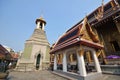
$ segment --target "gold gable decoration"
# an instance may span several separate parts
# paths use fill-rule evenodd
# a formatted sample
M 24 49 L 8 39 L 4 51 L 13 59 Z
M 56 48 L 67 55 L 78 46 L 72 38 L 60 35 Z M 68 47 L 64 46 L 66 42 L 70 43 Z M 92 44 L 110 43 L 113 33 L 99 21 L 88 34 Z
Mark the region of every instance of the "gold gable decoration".
M 87 21 L 86 28 L 87 29 L 89 36 L 90 34 L 90 38 L 94 41 L 92 42 L 98 43 L 99 42 L 98 35 L 95 34 L 92 29 L 89 23 Z
M 80 34 L 83 36 L 81 37 L 87 40 L 92 41 L 92 40 L 88 34 L 87 30 L 86 29 L 87 19 L 86 17 L 83 21 L 83 24 L 81 29 L 80 30 Z
M 89 25 L 88 21 L 86 16 L 83 22 L 82 28 L 80 32 L 80 34 L 83 34 L 82 38 L 86 39 L 87 40 L 92 41 L 96 43 L 100 42 L 99 41 L 98 37 L 93 31 L 90 24 Z

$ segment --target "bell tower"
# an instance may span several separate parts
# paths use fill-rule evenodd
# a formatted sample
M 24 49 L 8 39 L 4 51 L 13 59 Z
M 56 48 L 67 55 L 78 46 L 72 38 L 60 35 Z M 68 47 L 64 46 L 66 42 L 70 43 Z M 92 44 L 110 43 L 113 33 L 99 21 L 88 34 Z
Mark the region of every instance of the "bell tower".
M 43 17 L 39 17 L 41 18 L 36 19 L 35 24 L 36 22 L 36 26 L 33 33 L 29 39 L 27 41 L 26 39 L 25 46 L 25 47 L 21 57 L 18 61 L 17 66 L 17 70 L 20 71 L 29 71 L 40 70 L 45 69 L 49 67 L 49 55 L 50 45 L 47 39 L 47 37 L 44 29 L 46 24 L 46 22 Z
M 46 22 L 43 17 L 39 17 L 41 18 L 36 19 L 36 29 L 39 29 L 44 30 L 44 28 L 46 24 Z

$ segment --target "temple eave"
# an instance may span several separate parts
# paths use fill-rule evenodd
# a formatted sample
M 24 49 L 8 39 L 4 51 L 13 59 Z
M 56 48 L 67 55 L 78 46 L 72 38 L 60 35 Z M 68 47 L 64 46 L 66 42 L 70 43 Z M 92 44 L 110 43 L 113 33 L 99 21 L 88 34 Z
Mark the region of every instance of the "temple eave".
M 104 46 L 98 43 L 96 43 L 80 38 L 82 39 L 78 38 L 74 38 L 76 39 L 70 40 L 69 42 L 59 45 L 61 44 L 54 46 L 56 47 L 52 50 L 51 50 L 50 54 L 51 52 L 51 54 L 59 50 L 64 49 L 67 47 L 69 47 L 77 45 L 82 45 L 95 48 L 98 49 L 103 49 L 104 47 Z
M 95 22 L 92 26 L 95 26 L 109 19 L 110 21 L 110 18 L 114 18 L 112 17 L 117 15 L 114 14 L 119 14 L 120 10 L 119 8 L 116 10 L 115 9 L 113 12 L 111 8 L 108 12 L 104 13 L 104 15 L 102 19 L 98 21 L 94 18 L 94 20 L 90 21 L 90 23 Z
M 89 47 L 92 47 L 98 49 L 103 49 L 104 47 L 104 46 L 98 43 L 96 43 L 83 39 L 81 39 L 80 44 L 85 45 Z

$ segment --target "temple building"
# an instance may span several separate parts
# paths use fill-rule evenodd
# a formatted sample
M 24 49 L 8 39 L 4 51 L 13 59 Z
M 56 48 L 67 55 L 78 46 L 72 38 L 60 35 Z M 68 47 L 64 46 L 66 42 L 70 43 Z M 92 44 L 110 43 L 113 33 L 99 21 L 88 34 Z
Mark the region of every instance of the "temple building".
M 9 51 L 2 45 L 0 43 L 0 73 L 3 73 L 7 71 L 10 61 L 11 63 L 13 59 L 13 57 Z
M 49 64 L 49 54 L 50 46 L 46 36 L 46 34 L 44 30 L 45 30 L 44 28 L 46 24 L 46 21 L 41 17 L 37 19 L 36 20 L 36 27 L 31 37 L 27 40 L 26 41 L 24 51 L 21 56 L 19 60 L 18 61 L 17 65 L 16 70 L 21 71 L 29 71 L 42 70 L 48 68 Z
M 120 57 L 120 0 L 112 0 L 106 4 L 102 6 L 101 6 L 95 10 L 90 14 L 88 16 L 88 20 L 94 30 L 98 35 L 100 40 L 104 45 L 105 48 L 104 49 L 106 56 L 111 55 L 119 55 Z
M 2 59 L 3 60 L 8 60 L 8 61 L 12 60 L 12 57 L 10 53 L 4 46 L 0 44 L 0 63 Z
M 104 47 L 100 42 L 97 35 L 93 32 L 90 25 L 87 20 L 87 16 L 82 22 L 76 25 L 76 27 L 72 27 L 74 28 L 68 30 L 65 34 L 61 36 L 57 42 L 53 47 L 50 53 L 53 54 L 54 54 L 54 70 L 63 70 L 63 72 L 71 72 L 80 74 L 80 75 L 83 80 L 86 80 L 85 77 L 88 77 L 88 71 L 90 70 L 86 70 L 85 64 L 86 66 L 90 61 L 88 60 L 91 60 L 87 58 L 88 56 L 93 60 L 94 68 L 93 68 L 95 75 L 93 74 L 94 77 L 97 73 L 98 74 L 97 77 L 101 77 L 101 70 L 99 62 L 96 54 L 98 51 L 103 49 Z M 92 80 L 94 80 L 93 78 Z
M 53 70 L 54 70 L 63 74 L 68 74 L 74 77 L 77 75 L 79 75 L 79 79 L 84 80 L 96 80 L 96 78 L 100 78 L 102 73 L 100 65 L 100 63 L 105 64 L 107 64 L 106 57 L 108 55 L 120 55 L 120 0 L 111 0 L 111 1 L 106 4 L 105 5 L 102 1 L 102 5 L 88 15 L 82 20 L 76 24 L 64 33 L 57 41 L 57 42 L 52 45 L 50 53 L 50 60 L 52 65 L 53 63 Z M 89 68 L 87 67 L 89 64 Z M 92 71 L 92 75 L 90 74 Z

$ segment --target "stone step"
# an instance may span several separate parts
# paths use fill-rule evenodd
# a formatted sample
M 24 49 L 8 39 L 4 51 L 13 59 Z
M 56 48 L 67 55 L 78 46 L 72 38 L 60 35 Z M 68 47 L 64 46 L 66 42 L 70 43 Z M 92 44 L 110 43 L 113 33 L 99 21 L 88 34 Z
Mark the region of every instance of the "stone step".
M 35 70 L 35 66 L 33 64 L 29 63 L 25 64 L 27 63 L 20 63 L 19 66 L 17 66 L 15 70 L 20 71 L 34 71 Z

